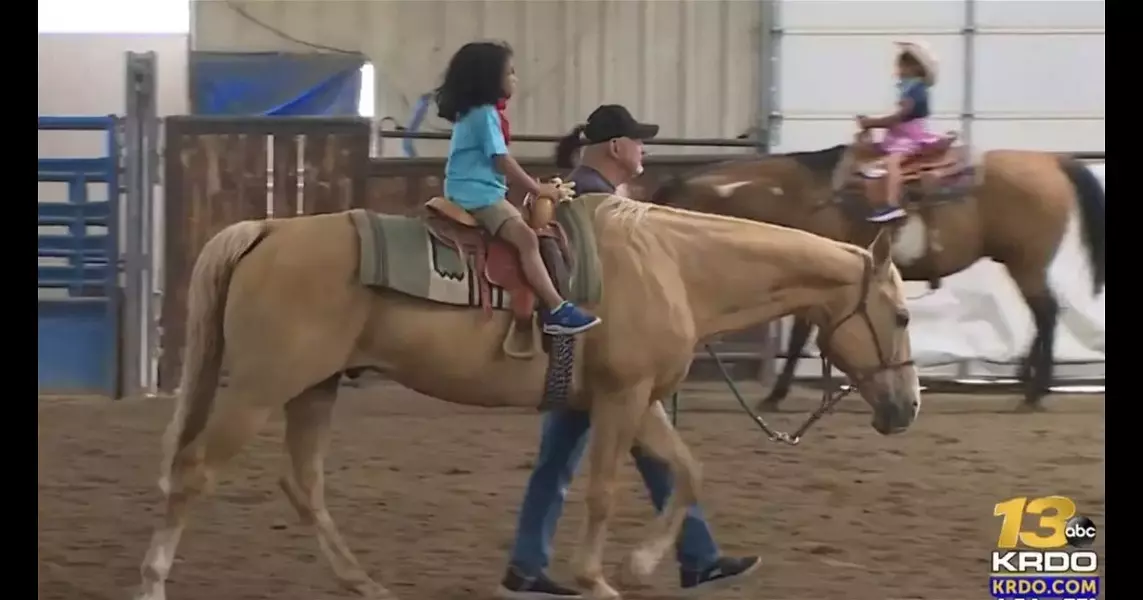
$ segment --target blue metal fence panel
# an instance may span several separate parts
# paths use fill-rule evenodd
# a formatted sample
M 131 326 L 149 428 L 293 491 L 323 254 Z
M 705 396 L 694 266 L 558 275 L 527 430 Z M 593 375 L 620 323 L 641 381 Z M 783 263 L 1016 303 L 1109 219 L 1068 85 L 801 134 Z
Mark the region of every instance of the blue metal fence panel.
M 117 397 L 119 392 L 119 313 L 118 254 L 119 146 L 116 117 L 42 117 L 38 118 L 40 130 L 100 132 L 106 137 L 104 156 L 78 158 L 39 158 L 38 164 L 39 181 L 67 184 L 67 198 L 40 198 L 38 202 L 38 380 L 40 392 L 52 394 L 94 394 Z M 97 184 L 107 192 L 101 197 L 90 198 L 90 184 Z

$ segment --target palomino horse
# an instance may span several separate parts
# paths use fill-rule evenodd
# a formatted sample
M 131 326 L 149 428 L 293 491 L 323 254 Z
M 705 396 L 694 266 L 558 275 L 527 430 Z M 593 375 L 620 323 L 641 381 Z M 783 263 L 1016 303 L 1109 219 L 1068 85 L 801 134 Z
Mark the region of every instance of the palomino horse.
M 364 571 L 340 536 L 324 502 L 322 469 L 339 374 L 349 368 L 376 368 L 406 387 L 455 404 L 536 407 L 542 397 L 545 359 L 508 359 L 500 349 L 512 315 L 435 304 L 390 291 L 369 289 L 357 282 L 360 244 L 350 213 L 235 223 L 218 233 L 203 248 L 193 269 L 188 296 L 188 339 L 180 394 L 167 434 L 161 487 L 166 494 L 165 516 L 142 563 L 140 599 L 161 600 L 191 502 L 211 489 L 218 471 L 253 437 L 273 412 L 284 407 L 289 466 L 281 486 L 303 519 L 314 526 L 321 548 L 341 584 L 369 598 L 395 598 Z M 668 463 L 675 475 L 676 491 L 646 540 L 631 554 L 628 566 L 637 577 L 648 576 L 677 537 L 687 507 L 698 500 L 701 468 L 672 427 L 660 402 L 684 380 L 698 340 L 798 312 L 830 333 L 825 351 L 854 379 L 873 411 L 872 426 L 883 435 L 905 431 L 920 410 L 919 381 L 911 361 L 903 283 L 891 262 L 887 240 L 877 240 L 871 251 L 787 228 L 657 206 L 616 196 L 593 194 L 572 201 L 583 205 L 596 241 L 603 282 L 602 300 L 591 307 L 604 323 L 581 337 L 572 405 L 590 410 L 593 428 L 587 526 L 574 562 L 578 581 L 600 598 L 619 597 L 603 576 L 602 553 L 621 460 L 635 441 Z M 214 394 L 225 357 L 230 383 Z
M 1093 268 L 1094 294 L 1101 292 L 1105 281 L 1105 218 L 1104 191 L 1098 180 L 1081 162 L 1069 156 L 1044 152 L 1004 150 L 986 151 L 978 165 L 969 164 L 967 149 L 952 145 L 952 136 L 903 167 L 905 184 L 902 202 L 910 214 L 895 231 L 892 256 L 906 280 L 927 281 L 936 289 L 941 278 L 958 272 L 986 257 L 1004 265 L 1032 311 L 1036 334 L 1019 376 L 1026 386 L 1022 410 L 1037 410 L 1052 381 L 1054 336 L 1059 308 L 1047 281 L 1047 269 L 1063 239 L 1071 212 L 1078 212 L 1083 240 Z M 884 192 L 879 179 L 868 179 L 869 145 L 859 142 L 818 151 L 772 155 L 718 164 L 667 183 L 654 192 L 653 203 L 789 226 L 835 239 L 861 244 L 873 239 L 882 227 L 865 221 L 869 197 Z M 771 394 L 758 405 L 773 410 L 789 391 L 796 366 L 813 327 L 804 319 L 797 319 L 791 334 L 785 367 Z

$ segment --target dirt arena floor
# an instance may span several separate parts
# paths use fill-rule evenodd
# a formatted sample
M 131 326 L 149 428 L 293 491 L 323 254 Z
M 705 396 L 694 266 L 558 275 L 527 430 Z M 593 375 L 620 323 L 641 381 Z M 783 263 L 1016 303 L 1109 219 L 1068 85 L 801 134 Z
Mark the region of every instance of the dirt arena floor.
M 723 550 L 729 554 L 760 553 L 766 565 L 751 582 L 706 595 L 713 600 L 966 600 L 987 595 L 988 557 L 1000 529 L 992 505 L 1011 496 L 1069 495 L 1103 528 L 1103 396 L 1053 396 L 1047 414 L 1010 414 L 1015 397 L 927 395 L 921 418 L 909 433 L 887 439 L 872 431 L 860 400 L 847 400 L 840 412 L 819 423 L 802 446 L 791 448 L 767 443 L 721 386 L 701 385 L 685 392 L 680 428 L 706 469 L 704 504 Z M 336 416 L 334 445 L 327 465 L 329 505 L 365 568 L 404 600 L 489 600 L 504 566 L 518 504 L 537 447 L 539 418 L 535 413 L 454 407 L 387 384 L 344 390 Z M 124 599 L 138 580 L 137 570 L 161 505 L 156 484 L 160 435 L 171 413 L 170 401 L 39 400 L 39 599 L 44 600 Z M 350 597 L 337 588 L 308 529 L 301 525 L 275 483 L 283 464 L 280 419 L 267 428 L 224 476 L 216 496 L 194 512 L 167 590 L 171 600 L 309 600 Z M 614 570 L 652 514 L 635 472 L 628 464 L 607 555 Z M 569 582 L 567 562 L 584 516 L 582 476 L 572 491 L 558 537 L 554 573 Z M 677 577 L 673 561 L 665 561 L 653 586 L 627 593 L 628 600 L 677 598 Z M 780 414 L 773 419 L 792 428 L 804 414 Z M 809 408 L 814 402 L 806 391 L 790 408 Z

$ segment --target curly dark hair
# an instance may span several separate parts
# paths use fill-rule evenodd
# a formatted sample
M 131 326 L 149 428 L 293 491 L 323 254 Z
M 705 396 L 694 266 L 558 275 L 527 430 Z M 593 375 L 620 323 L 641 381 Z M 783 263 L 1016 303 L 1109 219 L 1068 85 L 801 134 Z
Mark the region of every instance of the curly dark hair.
M 471 109 L 483 105 L 496 103 L 506 95 L 503 85 L 506 66 L 514 52 L 506 42 L 470 42 L 461 47 L 450 60 L 441 84 L 435 91 L 435 99 L 440 117 L 454 123 Z

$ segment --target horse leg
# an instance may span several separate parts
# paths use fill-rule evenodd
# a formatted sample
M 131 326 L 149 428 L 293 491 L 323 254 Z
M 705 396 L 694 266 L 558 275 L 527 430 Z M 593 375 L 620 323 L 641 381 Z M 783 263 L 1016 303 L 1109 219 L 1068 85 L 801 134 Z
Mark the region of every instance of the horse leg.
M 1020 379 L 1024 387 L 1024 398 L 1019 410 L 1024 411 L 1041 410 L 1040 401 L 1050 388 L 1053 375 L 1054 334 L 1058 319 L 1058 305 L 1047 281 L 1047 266 L 1050 256 L 1042 260 L 1028 259 L 1004 263 L 1010 276 L 1021 292 L 1031 312 L 1036 332 L 1020 371 Z
M 285 407 L 286 423 L 285 442 L 290 461 L 290 467 L 280 480 L 280 486 L 304 524 L 314 526 L 321 551 L 329 562 L 340 585 L 365 597 L 381 600 L 396 600 L 394 596 L 383 586 L 373 581 L 359 564 L 338 531 L 336 525 L 325 504 L 324 491 L 324 458 L 329 445 L 331 418 L 337 395 L 340 374 L 327 379 L 292 399 Z
M 253 394 L 236 386 L 231 381 L 231 386 L 220 390 L 215 404 L 217 408 L 209 417 L 206 427 L 199 436 L 177 452 L 173 459 L 168 483 L 164 521 L 155 531 L 141 567 L 142 584 L 136 600 L 165 600 L 165 583 L 172 565 L 181 535 L 185 528 L 190 504 L 199 497 L 212 491 L 217 473 L 245 444 L 255 436 L 268 419 L 271 409 L 254 402 Z
M 782 400 L 788 396 L 794 377 L 797 364 L 806 346 L 813 327 L 809 321 L 795 317 L 790 334 L 790 338 L 786 354 L 786 359 L 782 371 L 769 395 L 759 402 L 755 408 L 766 413 L 775 411 Z
M 581 541 L 573 560 L 575 576 L 578 583 L 591 591 L 592 600 L 614 600 L 620 597 L 619 593 L 606 582 L 603 573 L 603 555 L 608 523 L 612 513 L 619 465 L 623 456 L 629 452 L 649 404 L 651 384 L 647 381 L 634 389 L 593 395 L 591 403 L 591 415 L 592 435 L 590 439 L 590 458 L 591 468 L 587 492 L 588 518 Z
M 652 526 L 651 534 L 630 555 L 628 562 L 630 572 L 642 581 L 648 579 L 668 550 L 676 543 L 685 519 L 687 509 L 696 503 L 701 485 L 701 465 L 694 458 L 678 433 L 672 426 L 662 404 L 656 401 L 645 414 L 637 440 L 644 450 L 663 461 L 670 467 L 674 486 L 667 504 Z
M 1025 298 L 1032 313 L 1036 332 L 1021 374 L 1025 389 L 1025 394 L 1022 410 L 1038 410 L 1042 408 L 1040 403 L 1043 397 L 1049 393 L 1054 375 L 1054 342 L 1059 310 L 1058 304 L 1051 292 L 1045 289 L 1041 295 Z

